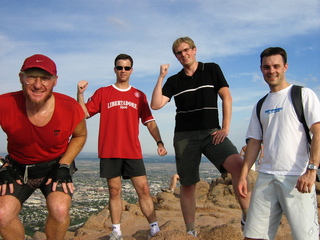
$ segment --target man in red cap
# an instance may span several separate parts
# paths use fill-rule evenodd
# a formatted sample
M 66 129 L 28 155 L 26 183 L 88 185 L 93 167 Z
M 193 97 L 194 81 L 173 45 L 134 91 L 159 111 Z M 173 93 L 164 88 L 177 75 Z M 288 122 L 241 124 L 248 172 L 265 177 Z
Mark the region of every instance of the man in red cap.
M 72 98 L 52 91 L 58 79 L 55 63 L 49 58 L 43 55 L 37 54 L 25 59 L 19 76 L 22 87 L 22 91 L 13 92 L 0 95 L 0 125 L 7 135 L 7 146 L 8 154 L 5 159 L 0 158 L 0 233 L 3 239 L 24 240 L 25 236 L 24 228 L 18 216 L 23 204 L 38 187 L 46 198 L 48 214 L 45 230 L 48 240 L 63 240 L 70 221 L 69 213 L 74 186 L 72 182 L 72 175 L 76 170 L 73 160 L 81 150 L 85 143 L 87 134 L 83 111 L 80 105 Z

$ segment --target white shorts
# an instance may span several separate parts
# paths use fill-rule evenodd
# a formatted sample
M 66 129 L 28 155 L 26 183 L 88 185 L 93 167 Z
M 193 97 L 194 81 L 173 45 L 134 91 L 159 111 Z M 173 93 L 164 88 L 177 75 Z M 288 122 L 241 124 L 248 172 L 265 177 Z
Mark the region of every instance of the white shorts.
M 292 239 L 297 240 L 319 240 L 319 229 L 318 218 L 317 201 L 315 189 L 315 186 L 313 186 L 311 193 L 300 193 L 295 187 L 299 176 L 287 176 L 259 173 L 255 184 L 253 190 L 244 232 L 244 236 L 248 238 L 259 239 L 274 239 L 276 235 L 281 219 L 283 213 L 285 214 L 291 229 Z

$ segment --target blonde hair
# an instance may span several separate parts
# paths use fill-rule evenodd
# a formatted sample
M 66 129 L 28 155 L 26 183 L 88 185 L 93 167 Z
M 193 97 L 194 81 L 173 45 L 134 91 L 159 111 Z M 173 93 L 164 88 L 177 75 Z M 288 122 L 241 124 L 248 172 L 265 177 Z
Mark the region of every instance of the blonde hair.
M 196 48 L 194 41 L 189 37 L 185 36 L 187 37 L 181 37 L 175 40 L 172 46 L 172 50 L 174 55 L 176 55 L 175 49 L 182 43 L 185 43 L 189 44 L 190 48 L 194 49 L 195 48 Z

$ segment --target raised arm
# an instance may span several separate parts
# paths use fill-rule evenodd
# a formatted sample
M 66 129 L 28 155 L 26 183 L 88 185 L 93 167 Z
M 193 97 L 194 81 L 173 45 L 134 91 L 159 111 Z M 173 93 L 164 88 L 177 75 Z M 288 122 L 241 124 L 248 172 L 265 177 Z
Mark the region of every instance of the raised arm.
M 158 155 L 163 156 L 167 154 L 167 152 L 164 146 L 164 144 L 161 139 L 160 132 L 157 125 L 155 121 L 149 121 L 151 122 L 147 122 L 146 125 L 151 135 L 157 143 L 158 149 L 157 148 Z
M 83 109 L 85 113 L 86 118 L 90 117 L 89 116 L 87 109 L 85 105 L 84 96 L 84 92 L 87 88 L 88 84 L 88 82 L 84 80 L 82 80 L 78 82 L 77 89 L 77 100 L 79 104 L 80 104 Z
M 161 109 L 169 100 L 169 98 L 163 95 L 162 94 L 162 89 L 163 81 L 168 72 L 169 64 L 164 64 L 160 66 L 160 73 L 152 95 L 151 104 L 150 104 L 152 109 L 155 110 Z

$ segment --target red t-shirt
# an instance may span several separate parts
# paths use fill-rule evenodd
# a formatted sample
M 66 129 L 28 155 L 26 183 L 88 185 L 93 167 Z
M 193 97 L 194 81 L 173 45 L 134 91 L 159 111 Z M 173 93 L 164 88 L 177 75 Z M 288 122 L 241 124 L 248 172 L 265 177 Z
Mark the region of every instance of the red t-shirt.
M 25 97 L 22 91 L 19 91 L 0 95 L 0 124 L 2 128 L 7 135 L 7 139 L 8 143 L 7 148 L 8 152 L 13 159 L 23 164 L 29 164 L 50 161 L 62 155 L 66 150 L 71 136 L 75 128 L 84 117 L 84 112 L 80 105 L 72 98 L 62 94 L 57 93 L 53 93 L 55 98 L 55 109 L 51 120 L 44 126 L 40 127 L 33 125 L 27 117 Z
M 143 92 L 131 86 L 125 90 L 117 88 L 114 84 L 107 87 L 103 87 L 97 90 L 94 94 L 88 101 L 86 105 L 90 117 L 100 112 L 100 124 L 98 146 L 98 152 L 99 158 L 117 158 L 138 159 L 142 159 L 142 154 L 140 142 L 138 137 L 139 133 L 139 118 L 145 125 L 148 121 L 152 121 L 154 120 L 149 107 L 146 96 Z

